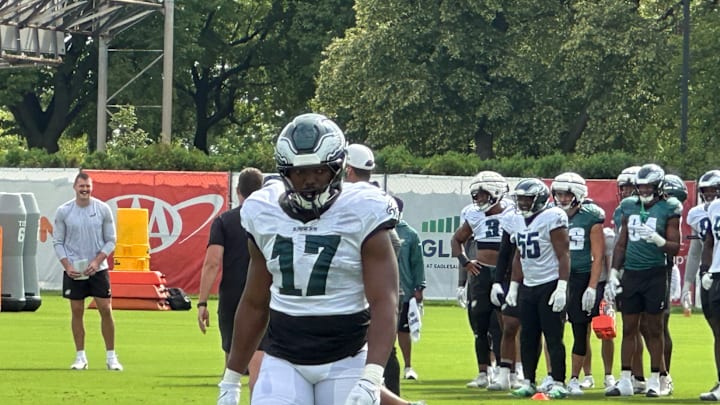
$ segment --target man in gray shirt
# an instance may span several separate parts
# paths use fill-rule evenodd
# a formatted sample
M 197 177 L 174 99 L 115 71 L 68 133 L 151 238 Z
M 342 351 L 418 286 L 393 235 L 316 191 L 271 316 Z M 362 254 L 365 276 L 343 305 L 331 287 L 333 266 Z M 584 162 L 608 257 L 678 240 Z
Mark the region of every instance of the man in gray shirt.
M 112 212 L 107 204 L 91 196 L 92 192 L 92 180 L 86 173 L 80 172 L 76 177 L 74 182 L 75 198 L 60 206 L 56 212 L 53 232 L 54 250 L 64 269 L 63 282 L 63 296 L 70 300 L 72 332 L 77 352 L 71 369 L 79 370 L 88 369 L 88 363 L 84 348 L 85 329 L 83 320 L 85 305 L 85 298 L 89 296 L 94 297 L 101 320 L 101 329 L 106 348 L 106 365 L 109 370 L 123 371 L 123 367 L 119 362 L 114 349 L 115 328 L 112 313 L 110 280 L 108 272 L 107 256 L 114 251 L 116 243 L 116 232 Z

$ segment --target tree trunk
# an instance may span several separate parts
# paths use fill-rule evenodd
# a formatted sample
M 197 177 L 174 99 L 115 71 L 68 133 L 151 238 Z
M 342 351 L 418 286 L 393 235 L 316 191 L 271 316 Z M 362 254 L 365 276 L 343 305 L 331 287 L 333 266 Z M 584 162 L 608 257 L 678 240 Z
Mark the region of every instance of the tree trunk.
M 563 137 L 561 137 L 561 150 L 563 154 L 567 154 L 575 152 L 578 141 L 585 129 L 589 120 L 589 116 L 587 112 L 587 108 L 584 108 L 577 119 L 575 121 L 572 129 Z
M 494 138 L 492 134 L 486 131 L 486 119 L 483 118 L 478 125 L 477 129 L 473 135 L 475 144 L 475 153 L 479 156 L 481 160 L 493 159 L 495 156 L 493 149 L 493 144 Z

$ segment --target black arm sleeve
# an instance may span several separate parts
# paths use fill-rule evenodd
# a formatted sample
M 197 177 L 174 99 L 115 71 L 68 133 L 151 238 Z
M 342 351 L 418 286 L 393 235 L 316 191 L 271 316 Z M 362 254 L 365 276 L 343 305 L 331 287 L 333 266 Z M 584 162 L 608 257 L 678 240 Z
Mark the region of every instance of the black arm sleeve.
M 517 246 L 510 241 L 510 236 L 507 232 L 503 232 L 503 234 L 499 250 L 495 276 L 495 282 L 503 284 L 509 279 L 511 274 L 513 257 L 516 247 Z

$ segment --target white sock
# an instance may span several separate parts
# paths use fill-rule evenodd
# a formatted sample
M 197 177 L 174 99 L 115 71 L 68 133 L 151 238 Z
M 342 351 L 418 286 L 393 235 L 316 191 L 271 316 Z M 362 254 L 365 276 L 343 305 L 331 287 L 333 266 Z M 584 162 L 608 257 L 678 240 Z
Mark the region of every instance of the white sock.
M 107 350 L 106 354 L 106 358 L 109 360 L 115 358 L 116 356 L 116 354 L 114 350 Z
M 225 373 L 224 372 L 222 383 L 236 384 L 240 384 L 240 381 L 242 374 L 232 370 L 228 368 L 226 368 Z
M 622 378 L 631 379 L 631 371 L 629 370 L 622 370 L 620 376 Z
M 86 354 L 84 350 L 78 350 L 76 354 L 76 356 L 77 358 L 86 359 Z

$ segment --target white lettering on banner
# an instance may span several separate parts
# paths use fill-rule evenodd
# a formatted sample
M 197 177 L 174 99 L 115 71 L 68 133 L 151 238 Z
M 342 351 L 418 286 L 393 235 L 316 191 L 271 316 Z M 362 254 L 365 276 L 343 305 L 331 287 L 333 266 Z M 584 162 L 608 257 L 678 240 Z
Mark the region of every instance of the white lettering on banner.
M 173 245 L 181 235 L 183 227 L 183 221 L 179 211 L 186 208 L 209 203 L 213 208 L 209 216 L 195 229 L 186 237 L 177 244 L 181 244 L 201 230 L 214 219 L 223 207 L 223 196 L 216 194 L 211 194 L 199 196 L 172 205 L 161 199 L 151 196 L 139 194 L 132 194 L 114 197 L 106 202 L 115 213 L 120 202 L 130 200 L 130 208 L 142 208 L 141 201 L 148 202 L 150 206 L 148 230 L 150 238 L 157 238 L 161 240 L 161 244 L 151 249 L 150 253 L 157 253 Z M 154 228 L 157 232 L 151 232 Z

